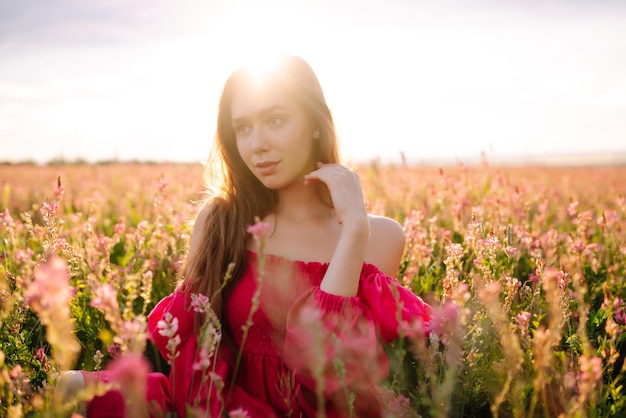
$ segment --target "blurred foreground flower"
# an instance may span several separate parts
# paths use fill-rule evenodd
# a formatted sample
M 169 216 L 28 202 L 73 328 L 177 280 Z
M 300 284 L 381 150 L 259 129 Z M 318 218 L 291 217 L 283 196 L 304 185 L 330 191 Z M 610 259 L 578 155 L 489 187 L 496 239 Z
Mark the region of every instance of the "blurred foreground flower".
M 269 226 L 268 222 L 260 221 L 258 217 L 255 218 L 256 224 L 252 225 L 247 228 L 247 232 L 253 235 L 253 238 L 257 241 L 262 241 L 266 236 L 269 231 Z
M 228 415 L 232 418 L 249 418 L 250 416 L 247 411 L 240 407 L 241 408 L 238 408 L 229 412 Z
M 26 292 L 26 298 L 29 304 L 38 315 L 41 321 L 46 327 L 46 338 L 52 347 L 53 357 L 61 370 L 67 370 L 73 367 L 80 350 L 80 346 L 74 335 L 74 327 L 70 310 L 70 302 L 73 295 L 73 291 L 69 283 L 69 277 L 66 261 L 54 254 L 43 264 L 36 269 L 33 281 Z
M 113 375 L 112 380 L 118 384 L 125 401 L 126 407 L 126 416 L 131 417 L 140 417 L 147 416 L 147 412 L 145 398 L 146 394 L 147 374 L 151 371 L 147 361 L 141 354 L 131 353 L 127 353 L 115 359 L 108 368 L 110 369 Z

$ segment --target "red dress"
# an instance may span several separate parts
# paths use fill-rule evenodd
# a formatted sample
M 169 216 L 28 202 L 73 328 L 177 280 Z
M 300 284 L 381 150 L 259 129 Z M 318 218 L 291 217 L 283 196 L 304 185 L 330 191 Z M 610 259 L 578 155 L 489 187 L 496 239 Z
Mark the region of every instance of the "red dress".
M 223 379 L 224 386 L 219 397 L 215 384 L 209 391 L 209 383 L 202 384 L 201 371 L 193 371 L 192 366 L 198 359 L 198 346 L 189 296 L 177 291 L 160 301 L 148 317 L 148 327 L 151 338 L 165 357 L 167 338 L 158 334 L 157 323 L 168 312 L 179 320 L 180 353 L 170 372 L 170 391 L 165 402 L 158 402 L 167 407 L 170 398 L 179 417 L 186 416 L 186 405 L 198 405 L 203 409 L 209 409 L 212 417 L 241 408 L 251 417 L 314 417 L 322 404 L 328 417 L 348 415 L 346 395 L 351 392 L 357 394 L 353 406 L 357 416 L 380 416 L 381 406 L 376 385 L 388 375 L 387 361 L 382 345 L 398 337 L 398 317 L 408 322 L 421 319 L 426 325 L 430 318 L 430 307 L 419 298 L 370 263 L 363 264 L 357 297 L 336 296 L 322 291 L 319 286 L 328 267 L 327 263 L 291 261 L 275 256 L 266 256 L 262 261 L 254 252 L 248 252 L 249 260 L 247 269 L 225 306 L 225 316 L 235 342 L 242 352 L 237 374 L 232 382 L 234 365 L 219 355 L 212 359 L 215 363 L 208 367 Z M 259 288 L 258 306 L 244 345 L 242 326 L 246 323 L 253 304 L 253 297 Z

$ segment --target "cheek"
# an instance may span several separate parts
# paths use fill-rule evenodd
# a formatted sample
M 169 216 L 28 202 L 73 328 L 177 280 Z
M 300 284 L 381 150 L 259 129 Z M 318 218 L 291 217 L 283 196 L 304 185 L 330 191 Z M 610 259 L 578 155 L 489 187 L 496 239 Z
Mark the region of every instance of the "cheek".
M 247 152 L 247 148 L 244 141 L 236 140 L 235 143 L 235 149 L 243 161 L 247 163 L 247 161 L 249 153 Z
M 242 143 L 236 142 L 236 148 L 235 146 L 236 154 L 237 152 L 239 158 L 243 163 L 243 165 L 252 171 L 252 168 L 250 162 L 250 157 L 251 153 L 247 151 L 249 150 L 248 149 L 245 145 L 245 143 Z
M 310 157 L 310 158 L 317 159 L 317 151 L 319 143 L 319 140 L 312 138 L 312 133 L 308 131 L 304 131 L 302 135 L 302 140 L 301 147 L 306 150 Z

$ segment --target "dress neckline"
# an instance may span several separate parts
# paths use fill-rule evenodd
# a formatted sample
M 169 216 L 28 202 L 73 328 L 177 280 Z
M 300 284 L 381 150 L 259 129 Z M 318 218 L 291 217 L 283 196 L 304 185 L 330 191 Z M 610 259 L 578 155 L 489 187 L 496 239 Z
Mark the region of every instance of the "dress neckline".
M 267 259 L 273 262 L 288 262 L 296 264 L 305 267 L 327 268 L 329 266 L 329 262 L 310 261 L 306 261 L 291 259 L 283 256 L 272 254 L 263 254 Z M 253 250 L 247 249 L 248 256 L 254 260 L 258 260 L 259 254 Z M 374 265 L 365 261 L 364 260 L 363 265 L 369 267 L 373 267 L 378 268 Z
M 267 259 L 273 262 L 287 262 L 301 265 L 306 266 L 314 266 L 325 267 L 329 265 L 329 262 L 310 261 L 306 261 L 291 259 L 283 256 L 272 254 L 263 254 Z M 249 249 L 246 250 L 248 254 L 253 260 L 257 260 L 259 257 L 259 253 Z

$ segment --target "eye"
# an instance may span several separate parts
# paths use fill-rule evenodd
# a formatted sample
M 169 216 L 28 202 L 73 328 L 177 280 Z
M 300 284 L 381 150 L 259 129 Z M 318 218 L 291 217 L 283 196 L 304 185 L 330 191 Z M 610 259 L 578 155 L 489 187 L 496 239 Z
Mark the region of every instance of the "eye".
M 269 126 L 272 127 L 277 127 L 281 125 L 284 121 L 284 119 L 280 116 L 271 116 L 269 120 Z
M 246 134 L 249 130 L 249 126 L 244 124 L 236 124 L 238 125 L 234 125 L 233 128 L 234 130 L 236 135 L 242 135 Z

